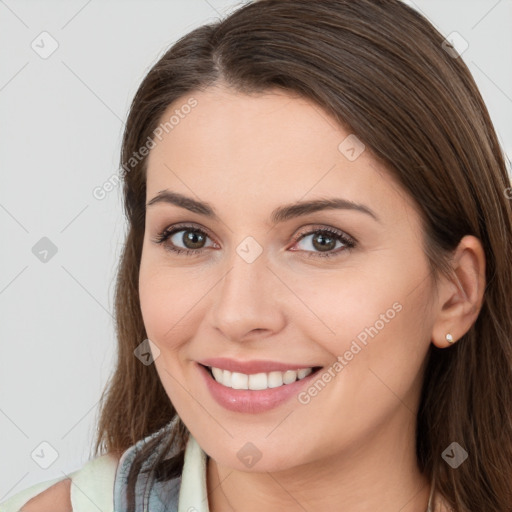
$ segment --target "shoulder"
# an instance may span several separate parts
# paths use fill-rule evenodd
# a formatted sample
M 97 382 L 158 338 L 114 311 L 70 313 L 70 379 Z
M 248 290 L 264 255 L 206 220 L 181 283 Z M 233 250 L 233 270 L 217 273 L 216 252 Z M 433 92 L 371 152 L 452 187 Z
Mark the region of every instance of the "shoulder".
M 71 479 L 67 478 L 53 485 L 27 502 L 20 511 L 23 512 L 68 512 L 72 511 L 72 506 L 70 493 Z
M 41 482 L 19 492 L 0 504 L 0 512 L 78 512 L 90 510 L 91 501 L 103 510 L 111 510 L 113 501 L 113 489 L 116 471 L 118 465 L 119 457 L 112 454 L 106 454 L 90 460 L 81 468 L 71 473 L 65 477 Z

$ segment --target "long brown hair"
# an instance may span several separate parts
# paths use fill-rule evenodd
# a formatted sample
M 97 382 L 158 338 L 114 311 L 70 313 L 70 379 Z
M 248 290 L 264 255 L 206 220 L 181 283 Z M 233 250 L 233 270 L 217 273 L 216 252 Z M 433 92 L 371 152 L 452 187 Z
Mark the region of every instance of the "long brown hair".
M 436 278 L 442 274 L 450 277 L 449 256 L 465 234 L 480 238 L 486 255 L 486 288 L 482 308 L 474 325 L 456 344 L 444 350 L 430 345 L 417 421 L 417 458 L 420 469 L 435 483 L 436 490 L 455 511 L 503 512 L 512 510 L 512 262 L 512 211 L 505 190 L 511 186 L 503 153 L 484 102 L 466 65 L 443 48 L 444 37 L 420 14 L 398 0 L 262 0 L 243 6 L 226 18 L 196 29 L 177 41 L 150 70 L 137 91 L 130 110 L 123 139 L 121 162 L 124 167 L 124 201 L 128 230 L 117 277 L 115 303 L 118 350 L 117 366 L 102 397 L 96 450 L 118 454 L 171 421 L 176 414 L 153 365 L 144 366 L 134 355 L 134 349 L 147 337 L 141 315 L 138 291 L 138 276 L 144 231 L 146 190 L 146 157 L 127 169 L 125 164 L 152 136 L 169 104 L 220 82 L 242 93 L 257 93 L 278 87 L 308 97 L 357 137 L 405 188 L 418 207 L 423 225 L 425 253 Z M 158 441 L 185 447 L 188 431 L 180 419 L 171 439 L 156 439 L 137 455 L 134 465 L 135 473 Z M 440 455 L 455 440 L 469 453 L 469 459 L 454 471 Z M 183 460 L 182 456 L 171 460 L 164 478 L 179 474 Z M 159 459 L 155 465 L 162 470 L 164 461 Z

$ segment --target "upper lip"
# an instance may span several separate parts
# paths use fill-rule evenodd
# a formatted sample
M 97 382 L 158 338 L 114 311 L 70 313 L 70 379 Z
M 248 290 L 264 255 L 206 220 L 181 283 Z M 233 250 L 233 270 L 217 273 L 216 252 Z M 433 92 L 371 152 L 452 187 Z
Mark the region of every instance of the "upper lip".
M 273 371 L 284 371 L 318 367 L 318 365 L 311 365 L 283 363 L 275 361 L 258 360 L 242 361 L 220 357 L 215 358 L 210 358 L 197 361 L 200 364 L 205 366 L 214 367 L 234 372 L 247 374 L 266 373 Z

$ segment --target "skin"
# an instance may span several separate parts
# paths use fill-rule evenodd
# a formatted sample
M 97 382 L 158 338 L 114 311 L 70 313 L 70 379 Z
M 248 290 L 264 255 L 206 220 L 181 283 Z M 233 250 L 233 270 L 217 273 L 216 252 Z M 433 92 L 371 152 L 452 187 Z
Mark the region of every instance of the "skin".
M 250 96 L 220 86 L 184 97 L 167 108 L 166 119 L 192 95 L 199 103 L 151 150 L 148 158 L 147 202 L 165 188 L 209 203 L 218 213 L 220 222 L 167 203 L 148 206 L 139 281 L 142 313 L 148 336 L 161 352 L 154 362 L 165 390 L 193 436 L 208 455 L 207 484 L 210 511 L 307 511 L 319 510 L 416 512 L 426 510 L 431 483 L 419 472 L 415 456 L 415 424 L 426 354 L 431 343 L 446 348 L 448 331 L 456 341 L 472 326 L 479 312 L 484 291 L 485 259 L 479 240 L 471 236 L 463 237 L 453 259 L 457 280 L 441 279 L 436 290 L 423 250 L 420 217 L 412 200 L 367 149 L 352 162 L 337 147 L 349 134 L 313 102 L 277 90 Z M 243 360 L 260 359 L 330 367 L 339 355 L 343 355 L 360 332 L 372 325 L 397 302 L 403 307 L 307 405 L 294 398 L 274 409 L 257 415 L 227 411 L 213 400 L 197 369 L 195 360 L 219 356 Z M 287 203 L 338 196 L 366 205 L 378 215 L 380 221 L 355 210 L 324 210 L 274 225 L 268 220 L 273 209 Z M 165 228 L 185 221 L 210 233 L 199 256 L 172 253 L 152 240 Z M 294 242 L 295 234 L 331 227 L 357 239 L 357 247 L 323 259 L 314 233 Z M 264 251 L 250 264 L 237 254 L 237 246 L 250 235 Z M 236 455 L 248 441 L 262 453 L 261 459 L 249 469 Z M 182 231 L 171 239 L 180 248 L 195 247 L 184 243 Z M 329 246 L 334 253 L 344 246 L 342 241 Z

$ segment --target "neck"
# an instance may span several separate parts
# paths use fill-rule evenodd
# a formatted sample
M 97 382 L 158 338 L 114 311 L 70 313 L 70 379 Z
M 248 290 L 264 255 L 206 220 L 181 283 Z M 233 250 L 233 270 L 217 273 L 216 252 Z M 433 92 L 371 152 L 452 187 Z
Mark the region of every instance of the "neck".
M 421 474 L 416 463 L 414 425 L 409 424 L 404 428 L 391 421 L 386 427 L 380 426 L 379 430 L 368 433 L 364 440 L 350 448 L 289 469 L 272 472 L 255 472 L 241 471 L 220 465 L 209 457 L 207 467 L 207 482 L 210 512 L 230 512 L 235 511 L 254 512 L 263 510 L 270 512 L 316 510 L 342 510 L 346 512 L 362 512 L 377 510 L 381 512 L 426 512 L 431 488 L 428 478 Z

